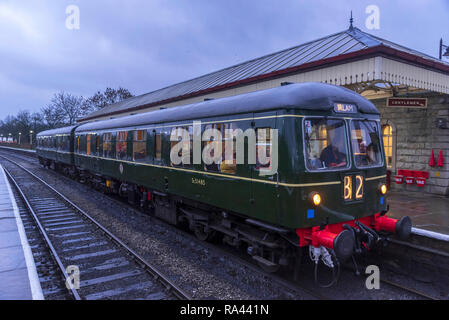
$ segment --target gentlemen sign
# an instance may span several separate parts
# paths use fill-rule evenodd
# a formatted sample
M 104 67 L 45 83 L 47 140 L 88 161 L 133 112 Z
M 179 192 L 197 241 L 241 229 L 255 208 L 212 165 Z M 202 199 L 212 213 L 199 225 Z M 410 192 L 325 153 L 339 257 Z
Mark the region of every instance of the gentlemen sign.
M 427 106 L 427 99 L 425 98 L 388 98 L 387 101 L 387 106 L 390 107 L 397 107 L 416 108 L 426 108 Z

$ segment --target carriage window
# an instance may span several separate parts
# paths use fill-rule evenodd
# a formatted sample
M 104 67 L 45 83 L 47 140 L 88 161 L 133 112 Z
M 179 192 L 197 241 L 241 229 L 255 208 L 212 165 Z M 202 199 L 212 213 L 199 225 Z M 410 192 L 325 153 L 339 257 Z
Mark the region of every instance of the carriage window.
M 95 139 L 95 154 L 96 156 L 100 156 L 100 135 L 98 134 L 96 134 Z
M 223 124 L 223 128 L 224 132 L 223 131 L 222 156 L 223 160 L 220 164 L 220 172 L 230 174 L 235 174 L 237 169 L 236 149 L 237 147 L 237 136 L 235 130 L 239 129 L 237 123 L 227 123 Z
M 133 160 L 136 161 L 144 161 L 146 157 L 146 140 L 147 132 L 144 130 L 135 130 L 133 134 Z
M 351 123 L 351 137 L 356 167 L 365 167 L 378 166 L 382 164 L 382 159 L 380 139 L 378 124 L 374 121 L 364 120 L 353 120 Z
M 76 139 L 76 152 L 79 153 L 80 151 L 80 136 L 77 136 Z
M 205 148 L 208 148 L 209 152 L 205 151 L 205 155 L 213 159 L 215 158 L 215 150 L 219 150 L 219 148 L 224 148 L 222 143 L 222 139 L 216 137 L 212 137 L 210 141 L 203 141 L 203 153 Z M 218 161 L 214 161 L 210 164 L 204 164 L 205 171 L 212 171 L 219 172 L 222 159 L 218 159 Z M 205 126 L 204 131 L 208 130 L 213 129 L 217 130 L 220 134 L 222 138 L 223 132 L 223 124 L 217 123 L 219 124 L 209 124 Z M 223 151 L 222 156 L 223 158 Z
M 162 144 L 161 135 L 160 133 L 155 135 L 155 160 L 161 160 L 162 158 Z
M 126 131 L 122 131 L 117 133 L 116 150 L 116 155 L 117 159 L 124 160 L 126 160 L 127 152 L 127 133 Z
M 265 170 L 272 171 L 272 145 L 271 128 L 256 128 L 257 143 L 256 144 L 257 148 L 256 159 L 257 159 L 256 164 L 256 170 Z
M 80 138 L 80 153 L 82 154 L 86 154 L 86 135 L 81 135 Z
M 93 135 L 89 134 L 87 136 L 87 150 L 86 154 L 89 155 L 91 155 L 91 148 L 92 140 L 91 142 L 92 138 L 92 136 Z
M 177 127 L 172 129 L 170 136 L 170 150 L 174 150 L 175 147 L 178 146 L 178 159 L 182 159 L 180 163 L 174 163 L 171 160 L 171 165 L 174 166 L 193 167 L 193 126 L 184 126 L 182 127 Z M 180 149 L 178 144 L 181 143 Z M 184 134 L 187 137 L 183 137 Z
M 64 145 L 65 151 L 70 151 L 70 136 L 65 136 L 64 139 Z
M 112 133 L 104 133 L 103 136 L 103 157 L 107 158 L 111 158 L 113 157 L 112 140 Z
M 344 120 L 319 118 L 310 118 L 304 120 L 304 133 L 305 153 L 306 165 L 309 170 L 336 170 L 346 168 L 348 168 L 349 163 L 348 158 L 348 152 L 346 128 Z

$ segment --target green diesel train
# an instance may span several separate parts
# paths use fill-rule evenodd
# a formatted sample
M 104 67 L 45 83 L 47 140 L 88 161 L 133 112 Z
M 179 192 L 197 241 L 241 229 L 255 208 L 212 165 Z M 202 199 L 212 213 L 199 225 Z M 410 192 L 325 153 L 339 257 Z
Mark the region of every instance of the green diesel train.
M 407 216 L 399 221 L 387 217 L 386 182 L 386 168 L 380 126 L 379 112 L 372 103 L 354 92 L 338 86 L 316 83 L 296 84 L 188 105 L 43 132 L 38 135 L 38 153 L 41 164 L 52 166 L 100 189 L 119 194 L 151 211 L 156 216 L 172 224 L 186 223 L 200 239 L 206 240 L 218 234 L 226 243 L 236 246 L 246 246 L 247 251 L 265 269 L 275 271 L 281 266 L 294 265 L 302 248 L 309 246 L 312 258 L 329 259 L 329 251 L 340 261 L 369 248 L 381 241 L 383 232 L 396 233 L 402 238 L 407 238 L 411 230 L 411 221 Z

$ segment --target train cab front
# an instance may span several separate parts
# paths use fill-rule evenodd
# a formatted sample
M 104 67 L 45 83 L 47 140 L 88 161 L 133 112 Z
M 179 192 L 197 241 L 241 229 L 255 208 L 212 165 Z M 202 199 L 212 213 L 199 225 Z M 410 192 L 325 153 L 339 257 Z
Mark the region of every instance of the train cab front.
M 358 253 L 368 251 L 382 241 L 385 235 L 393 233 L 402 239 L 407 239 L 411 232 L 412 223 L 409 217 L 404 217 L 398 220 L 385 216 L 388 211 L 387 201 L 386 168 L 380 125 L 379 115 L 355 114 L 342 116 L 336 113 L 335 116 L 305 116 L 303 122 L 303 139 L 305 162 L 305 172 L 304 179 L 309 182 L 302 192 L 302 198 L 307 207 L 303 209 L 304 227 L 296 230 L 301 247 L 310 246 L 311 258 L 323 257 L 326 251 L 332 252 L 341 262 Z M 356 107 L 346 106 L 339 106 L 340 110 L 354 110 Z

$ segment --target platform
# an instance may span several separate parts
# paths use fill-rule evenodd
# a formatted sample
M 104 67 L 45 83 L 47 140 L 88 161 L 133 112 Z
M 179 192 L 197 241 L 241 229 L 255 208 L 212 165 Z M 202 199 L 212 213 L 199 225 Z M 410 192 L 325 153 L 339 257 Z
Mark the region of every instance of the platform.
M 444 240 L 449 242 L 449 197 L 434 195 L 426 193 L 399 191 L 390 191 L 388 195 L 388 203 L 390 206 L 390 210 L 387 216 L 394 218 L 400 218 L 403 216 L 409 216 L 412 220 L 413 226 L 412 233 L 439 239 Z
M 25 149 L 21 148 L 9 147 L 2 145 L 0 145 L 0 149 L 10 149 L 8 150 L 23 152 L 29 154 L 34 154 L 32 155 L 36 154 L 36 150 L 32 149 Z
M 43 296 L 35 264 L 31 250 L 27 240 L 25 232 L 11 188 L 4 171 L 0 165 L 0 300 L 42 300 Z

